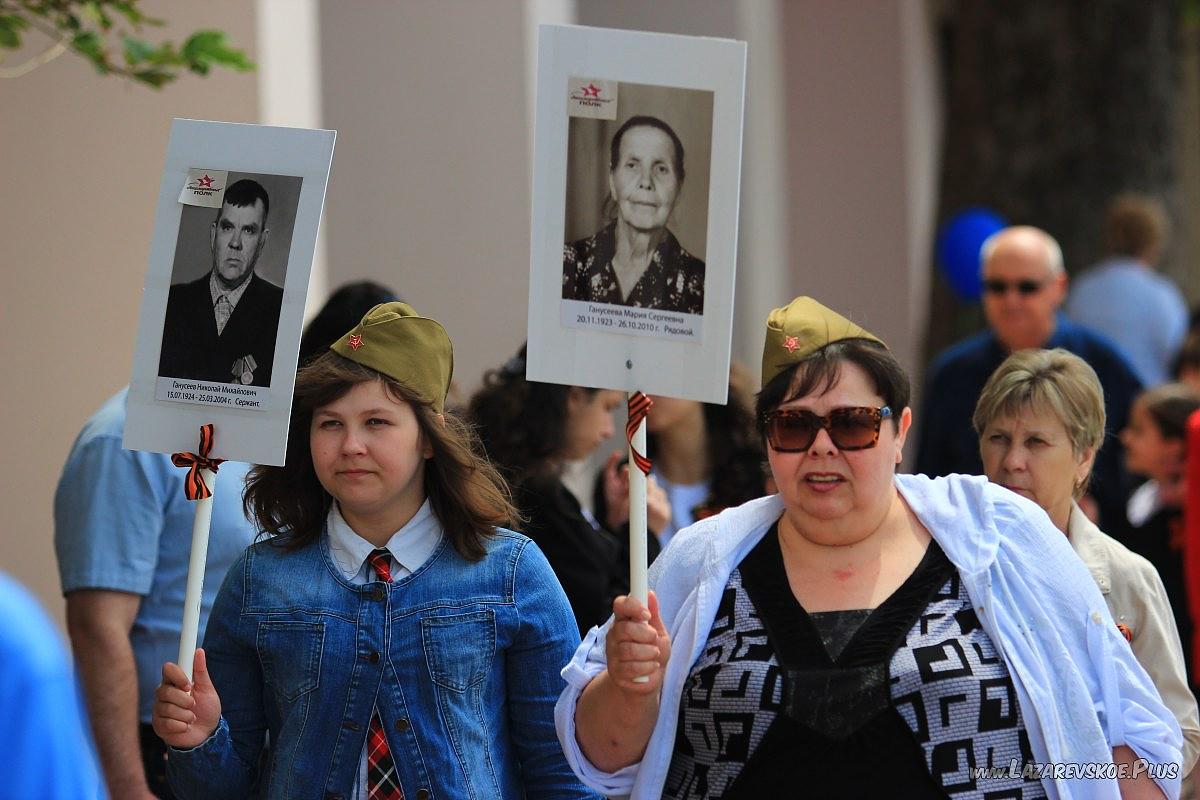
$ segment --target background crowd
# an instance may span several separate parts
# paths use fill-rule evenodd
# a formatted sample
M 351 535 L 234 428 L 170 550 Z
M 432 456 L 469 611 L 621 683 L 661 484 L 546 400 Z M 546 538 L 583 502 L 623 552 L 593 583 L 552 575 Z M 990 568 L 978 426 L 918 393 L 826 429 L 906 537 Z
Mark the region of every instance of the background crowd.
M 1104 601 L 1123 648 L 1128 642 L 1181 733 L 1178 760 L 1189 771 L 1200 745 L 1186 558 L 1187 450 L 1189 419 L 1200 407 L 1195 381 L 1200 344 L 1178 290 L 1153 269 L 1167 234 L 1166 215 L 1153 199 L 1122 195 L 1108 209 L 1106 236 L 1111 255 L 1069 287 L 1059 246 L 1048 233 L 1030 225 L 1005 228 L 982 244 L 980 264 L 988 329 L 938 356 L 928 374 L 915 465 L 924 475 L 981 475 L 1040 506 Z M 688 721 L 689 682 L 730 667 L 701 660 L 671 671 L 664 640 L 672 618 L 688 608 L 659 606 L 671 596 L 672 554 L 694 557 L 706 544 L 681 545 L 655 560 L 682 530 L 720 542 L 720 528 L 700 522 L 778 491 L 786 519 L 810 532 L 818 518 L 779 460 L 796 449 L 815 451 L 822 440 L 848 460 L 896 426 L 887 475 L 903 461 L 903 443 L 912 420 L 901 366 L 820 338 L 800 354 L 832 363 L 817 369 L 788 351 L 781 367 L 770 362 L 773 324 L 804 334 L 814 313 L 830 331 L 825 309 L 798 311 L 796 302 L 770 323 L 756 411 L 735 368 L 725 406 L 658 397 L 650 419 L 648 517 L 658 599 L 648 622 L 628 603 L 628 469 L 618 451 L 596 466 L 594 492 L 572 492 L 563 481 L 567 463 L 590 459 L 618 427 L 618 392 L 535 383 L 524 379 L 524 345 L 460 407 L 486 456 L 513 493 L 508 525 L 529 535 L 546 558 L 575 620 L 567 641 L 583 639 L 578 674 L 567 665 L 567 694 L 578 691 L 579 717 L 567 722 L 566 759 L 585 782 L 604 792 L 649 791 L 645 796 L 751 796 L 776 781 L 774 764 L 791 764 L 800 754 L 774 750 L 783 716 L 759 720 L 763 758 L 731 759 L 717 750 L 707 756 L 743 768 L 720 780 L 693 741 L 686 761 L 656 736 L 666 719 L 655 703 L 642 734 L 619 713 L 624 694 L 589 689 L 596 675 L 613 671 L 613 644 L 603 658 L 610 613 L 653 631 L 658 667 L 685 700 L 662 708 Z M 55 500 L 56 540 L 74 658 L 87 707 L 75 740 L 63 735 L 77 758 L 94 744 L 100 767 L 72 769 L 86 783 L 103 775 L 112 796 L 172 797 L 166 746 L 150 723 L 156 695 L 177 642 L 192 515 L 181 490 L 183 475 L 165 456 L 121 449 L 125 389 L 87 422 L 66 463 Z M 852 619 L 858 608 L 885 607 L 919 576 L 930 586 L 968 565 L 937 525 L 928 525 L 923 547 L 912 550 L 909 532 L 897 537 L 898 581 L 881 595 L 836 600 L 843 587 L 792 587 L 838 669 L 900 656 L 851 644 L 877 615 Z M 246 499 L 259 518 L 243 515 L 240 492 L 245 466 L 222 466 L 201 622 L 206 624 L 224 573 L 262 530 L 284 532 L 259 500 Z M 300 365 L 320 357 L 373 306 L 398 299 L 394 290 L 360 281 L 340 288 L 305 329 Z M 765 630 L 781 666 L 795 644 L 777 632 L 781 621 L 739 616 L 738 603 L 768 591 L 762 542 L 752 535 L 733 567 L 712 579 L 737 588 L 716 618 Z M 830 396 L 858 400 L 847 372 L 869 376 L 863 390 L 883 399 L 874 441 L 858 445 Z M 886 734 L 867 707 L 848 734 L 827 728 L 811 751 L 846 759 Z M 898 483 L 905 501 L 923 521 L 944 501 L 919 484 Z M 809 395 L 830 415 L 807 441 L 791 442 L 808 409 Z M 794 563 L 784 547 L 788 574 L 823 563 L 820 548 Z M 1046 680 L 1018 672 L 1017 695 L 1025 705 L 1039 701 L 1022 693 Z M 618 778 L 646 752 L 660 771 Z M 1027 710 L 1017 726 L 1039 724 L 1043 743 L 1054 725 Z M 1009 530 L 997 538 L 1018 553 L 1031 549 Z M 1089 662 L 1088 644 L 1067 638 L 1066 649 Z M 980 586 L 966 586 L 959 597 L 980 606 Z M 848 339 L 884 345 L 854 325 Z M 70 701 L 69 678 L 47 701 Z M 417 567 L 394 558 L 397 580 Z M 190 790 L 204 785 L 188 774 L 175 780 Z M 616 756 L 599 743 L 621 740 L 625 749 Z M 258 751 L 240 756 L 252 776 Z M 624 736 L 597 734 L 615 723 Z M 1003 639 L 1003 621 L 985 632 Z M 176 685 L 192 689 L 185 677 L 172 673 Z M 970 642 L 971 627 L 952 634 Z M 447 373 L 443 391 L 455 402 Z

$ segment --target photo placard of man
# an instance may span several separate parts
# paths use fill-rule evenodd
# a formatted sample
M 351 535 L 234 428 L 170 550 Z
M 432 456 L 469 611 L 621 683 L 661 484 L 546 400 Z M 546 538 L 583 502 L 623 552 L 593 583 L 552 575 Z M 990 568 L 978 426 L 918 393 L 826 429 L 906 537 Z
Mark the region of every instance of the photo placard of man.
M 255 274 L 255 266 L 269 238 L 269 197 L 262 185 L 251 179 L 240 179 L 228 187 L 210 232 L 212 267 L 202 278 L 170 286 L 159 365 L 159 376 L 258 386 L 270 386 L 277 331 L 284 290 Z

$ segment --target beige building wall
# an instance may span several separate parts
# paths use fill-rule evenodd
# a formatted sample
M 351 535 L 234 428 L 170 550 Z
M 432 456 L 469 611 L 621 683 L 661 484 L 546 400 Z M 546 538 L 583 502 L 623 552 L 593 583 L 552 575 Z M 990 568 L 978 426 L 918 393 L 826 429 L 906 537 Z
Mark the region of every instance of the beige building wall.
M 787 44 L 784 57 L 784 83 L 787 87 L 787 136 L 791 196 L 789 256 L 790 287 L 793 294 L 810 294 L 854 319 L 888 342 L 915 380 L 924 369 L 920 356 L 925 323 L 930 241 L 936 204 L 936 157 L 940 115 L 933 86 L 935 57 L 930 24 L 923 2 L 833 4 L 815 0 L 783 3 Z
M 68 53 L 20 78 L 0 81 L 0 254 L 5 285 L 0 301 L 0 401 L 7 423 L 0 461 L 0 505 L 6 510 L 0 533 L 0 567 L 31 588 L 60 623 L 63 609 L 53 549 L 52 502 L 56 481 L 68 451 L 85 418 L 129 380 L 137 316 L 170 120 L 175 116 L 254 122 L 258 115 L 255 75 L 217 71 L 204 80 L 188 75 L 161 93 L 96 73 L 84 60 Z M 199 28 L 222 28 L 254 57 L 254 4 L 230 0 L 189 3 L 145 2 L 145 12 L 171 20 L 168 27 L 147 32 L 177 41 Z M 30 37 L 31 53 L 45 45 Z
M 330 287 L 357 278 L 370 278 L 391 286 L 420 311 L 442 321 L 456 346 L 454 376 L 464 402 L 485 368 L 501 366 L 525 339 L 529 265 L 530 177 L 529 130 L 531 115 L 527 92 L 525 4 L 516 0 L 496 0 L 485 7 L 469 0 L 447 0 L 435 3 L 322 3 L 321 27 L 324 125 L 338 130 L 338 142 L 327 196 L 325 236 Z

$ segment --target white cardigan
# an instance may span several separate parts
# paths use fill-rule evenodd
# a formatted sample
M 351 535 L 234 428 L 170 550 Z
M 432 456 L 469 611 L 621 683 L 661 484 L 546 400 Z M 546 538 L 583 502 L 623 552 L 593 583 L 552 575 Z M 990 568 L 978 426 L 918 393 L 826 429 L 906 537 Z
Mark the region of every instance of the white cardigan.
M 1069 542 L 1091 573 L 1115 621 L 1128 627 L 1132 636 L 1131 645 L 1134 653 L 1153 681 L 1167 707 L 1173 711 L 1183 733 L 1183 775 L 1190 773 L 1200 753 L 1200 716 L 1195 698 L 1187 682 L 1182 646 L 1168 597 L 1158 572 L 1153 564 L 1098 529 L 1076 504 L 1072 509 L 1068 525 Z
M 902 474 L 894 479 L 900 494 L 956 567 L 977 610 L 980 622 L 1005 660 L 1016 688 L 1035 761 L 1054 764 L 1110 764 L 1112 746 L 1126 744 L 1153 765 L 1175 765 L 1174 775 L 1157 779 L 1168 799 L 1179 796 L 1180 728 L 1117 628 L 1094 581 L 1063 535 L 1037 505 L 979 477 L 955 476 L 936 479 Z M 567 685 L 555 708 L 557 731 L 569 763 L 581 780 L 601 793 L 640 800 L 660 797 L 672 755 L 680 698 L 688 673 L 703 648 L 729 575 L 784 512 L 781 500 L 776 496 L 755 500 L 702 521 L 678 533 L 650 570 L 649 585 L 657 593 L 662 619 L 672 639 L 672 655 L 666 667 L 659 714 L 642 761 L 611 774 L 597 769 L 583 755 L 575 734 L 575 707 L 583 688 L 606 667 L 605 638 L 612 621 L 590 631 L 562 673 Z M 1116 780 L 1071 777 L 1042 780 L 1050 798 L 1120 798 Z

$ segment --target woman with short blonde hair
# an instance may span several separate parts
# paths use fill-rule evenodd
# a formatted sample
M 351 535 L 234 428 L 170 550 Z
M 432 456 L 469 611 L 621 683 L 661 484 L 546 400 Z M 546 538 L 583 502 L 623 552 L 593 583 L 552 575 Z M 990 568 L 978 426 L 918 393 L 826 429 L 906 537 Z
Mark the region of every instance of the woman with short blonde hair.
M 1064 534 L 1092 574 L 1119 629 L 1179 723 L 1184 737 L 1182 773 L 1190 771 L 1200 752 L 1200 715 L 1187 683 L 1179 634 L 1163 582 L 1153 564 L 1096 528 L 1076 503 L 1085 490 L 1095 456 L 1103 441 L 1105 418 L 1103 391 L 1094 370 L 1078 356 L 1061 349 L 1020 351 L 1008 357 L 986 382 L 972 417 L 987 478 L 1036 502 Z
M 1090 463 L 1103 443 L 1106 419 L 1103 392 L 1096 374 L 1090 365 L 1076 355 L 1060 348 L 1051 350 L 1024 350 L 1013 354 L 1001 364 L 985 384 L 971 421 L 979 436 L 989 422 L 1000 417 L 1016 417 L 1027 407 L 1050 410 L 1062 424 L 1076 456 L 1090 452 L 1088 473 L 1072 488 L 1072 499 L 1078 499 L 1085 492 L 1090 474 Z

